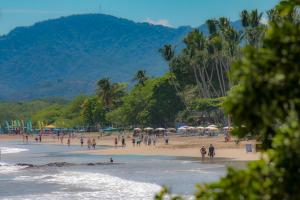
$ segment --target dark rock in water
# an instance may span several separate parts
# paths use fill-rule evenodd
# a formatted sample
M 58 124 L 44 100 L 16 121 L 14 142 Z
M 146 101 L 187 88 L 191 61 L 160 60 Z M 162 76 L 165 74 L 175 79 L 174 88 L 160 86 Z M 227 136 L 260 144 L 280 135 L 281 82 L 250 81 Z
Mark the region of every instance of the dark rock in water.
M 89 163 L 86 165 L 91 166 L 97 165 L 94 163 Z
M 53 163 L 49 163 L 44 166 L 48 166 L 53 167 L 51 166 L 57 167 L 70 166 L 75 165 L 70 163 L 64 162 L 55 162 Z
M 34 165 L 33 164 L 19 163 L 15 165 L 17 166 L 21 166 L 34 167 Z
M 43 167 L 64 167 L 68 166 L 83 165 L 91 166 L 102 165 L 106 165 L 121 164 L 119 163 L 102 162 L 94 163 L 83 163 L 79 164 L 63 162 L 52 162 L 54 163 L 50 163 L 42 165 L 36 165 L 24 163 L 19 163 L 15 165 L 18 166 L 26 166 L 31 168 L 34 167 L 38 168 Z

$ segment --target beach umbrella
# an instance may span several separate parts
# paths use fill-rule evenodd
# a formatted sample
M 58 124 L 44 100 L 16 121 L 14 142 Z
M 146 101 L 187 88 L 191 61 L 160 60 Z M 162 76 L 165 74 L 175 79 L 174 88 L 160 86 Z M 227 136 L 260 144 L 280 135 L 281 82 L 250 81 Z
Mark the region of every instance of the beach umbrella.
M 219 129 L 215 127 L 206 127 L 207 130 L 212 131 L 218 131 Z
M 188 128 L 184 127 L 179 127 L 178 130 L 186 130 Z
M 208 127 L 212 127 L 217 128 L 217 126 L 212 124 L 213 125 L 209 125 Z
M 149 127 L 145 128 L 144 129 L 144 130 L 149 131 L 153 130 L 153 128 Z
M 187 127 L 187 130 L 194 130 L 196 128 L 194 127 L 191 126 Z
M 174 128 L 168 128 L 167 131 L 172 132 L 176 132 L 176 129 Z
M 163 128 L 157 128 L 154 130 L 161 131 L 165 131 L 167 129 Z
M 229 126 L 222 128 L 225 130 L 232 130 L 234 128 L 232 127 L 227 127 Z
M 134 131 L 141 131 L 141 128 L 134 128 Z
M 195 128 L 199 130 L 204 130 L 205 128 L 201 126 Z

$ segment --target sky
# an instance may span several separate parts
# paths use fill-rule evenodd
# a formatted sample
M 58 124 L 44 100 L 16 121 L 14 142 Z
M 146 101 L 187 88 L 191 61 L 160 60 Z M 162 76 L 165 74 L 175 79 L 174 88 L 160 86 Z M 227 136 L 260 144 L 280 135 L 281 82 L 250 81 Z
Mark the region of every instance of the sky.
M 238 19 L 240 11 L 244 9 L 257 9 L 261 11 L 265 11 L 275 6 L 279 0 L 0 0 L 0 35 L 7 33 L 16 27 L 21 26 L 30 26 L 37 22 L 49 19 L 52 19 L 75 14 L 98 13 L 107 14 L 132 20 L 138 22 L 148 22 L 154 24 L 158 24 L 171 27 L 186 26 L 196 27 L 204 23 L 208 18 L 217 18 L 221 16 L 225 16 L 229 18 L 233 21 Z

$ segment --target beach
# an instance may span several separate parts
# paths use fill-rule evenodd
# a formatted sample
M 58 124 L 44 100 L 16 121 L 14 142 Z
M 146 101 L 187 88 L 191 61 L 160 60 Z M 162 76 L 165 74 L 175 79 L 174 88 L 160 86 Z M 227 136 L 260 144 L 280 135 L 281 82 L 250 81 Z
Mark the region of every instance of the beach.
M 27 199 L 55 199 L 59 200 L 108 199 L 127 199 L 131 200 L 140 199 L 153 199 L 154 195 L 161 190 L 163 185 L 169 186 L 173 194 L 183 195 L 189 200 L 195 191 L 195 184 L 216 181 L 226 173 L 226 165 L 217 163 L 202 163 L 197 160 L 185 157 L 140 155 L 105 155 L 84 153 L 80 153 L 81 148 L 80 145 L 73 145 L 69 146 L 45 142 L 42 144 L 31 141 L 27 143 L 20 141 L 12 141 L 6 137 L 6 141 L 0 141 L 0 146 L 2 153 L 0 164 L 0 199 L 10 200 Z M 115 163 L 110 163 L 109 158 L 113 157 Z M 98 146 L 97 148 L 106 149 L 107 147 Z
M 252 140 L 246 141 L 240 141 L 237 145 L 233 137 L 230 142 L 225 142 L 224 138 L 222 135 L 215 137 L 201 136 L 188 136 L 188 137 L 176 135 L 169 135 L 169 145 L 164 144 L 163 138 L 159 138 L 155 146 L 151 145 L 149 146 L 142 144 L 138 147 L 133 145 L 131 141 L 132 137 L 129 133 L 125 135 L 126 146 L 122 148 L 119 140 L 118 147 L 114 147 L 114 139 L 118 136 L 115 134 L 101 137 L 99 133 L 91 133 L 87 134 L 81 134 L 76 136 L 71 139 L 71 145 L 80 145 L 80 139 L 81 135 L 84 137 L 84 146 L 78 151 L 74 151 L 74 153 L 108 155 L 122 155 L 167 156 L 185 157 L 196 158 L 200 158 L 200 149 L 203 144 L 207 148 L 211 143 L 215 148 L 216 158 L 221 159 L 227 159 L 239 161 L 248 161 L 260 159 L 260 153 L 255 152 L 256 141 Z M 67 136 L 64 137 L 63 144 L 54 136 L 43 136 L 42 144 L 54 144 L 67 145 Z M 16 141 L 23 142 L 23 137 L 19 135 L 0 135 L 0 141 Z M 104 146 L 107 148 L 97 148 L 94 150 L 87 150 L 86 143 L 88 138 L 95 138 L 98 146 Z M 252 144 L 254 152 L 247 153 L 245 147 L 246 144 Z M 34 141 L 34 136 L 29 136 L 29 141 Z
M 163 138 L 158 138 L 155 146 L 142 144 L 138 147 L 132 145 L 132 138 L 130 134 L 125 134 L 126 147 L 114 145 L 115 134 L 101 137 L 100 133 L 76 134 L 71 139 L 70 147 L 67 143 L 68 136 L 64 137 L 63 142 L 56 136 L 42 136 L 42 142 L 35 142 L 35 136 L 28 136 L 28 142 L 24 140 L 22 135 L 0 135 L 0 142 L 1 155 L 0 166 L 0 199 L 10 200 L 27 199 L 56 199 L 61 200 L 76 199 L 80 200 L 85 199 L 153 199 L 154 195 L 165 185 L 171 188 L 171 193 L 182 195 L 189 200 L 195 191 L 195 183 L 206 183 L 216 181 L 226 174 L 226 170 L 228 166 L 239 168 L 244 168 L 249 161 L 259 159 L 259 153 L 246 153 L 244 144 L 251 144 L 255 145 L 255 141 L 241 141 L 238 145 L 234 142 L 225 142 L 223 137 L 190 136 L 186 137 L 175 135 L 169 135 L 169 144 L 165 144 Z M 207 148 L 212 143 L 216 149 L 216 156 L 213 160 L 207 157 L 204 161 L 200 159 L 200 147 L 204 144 Z M 95 150 L 88 150 L 86 143 L 89 138 L 95 138 L 97 144 Z M 84 139 L 84 146 L 80 146 L 81 135 Z M 112 157 L 113 163 L 109 162 Z

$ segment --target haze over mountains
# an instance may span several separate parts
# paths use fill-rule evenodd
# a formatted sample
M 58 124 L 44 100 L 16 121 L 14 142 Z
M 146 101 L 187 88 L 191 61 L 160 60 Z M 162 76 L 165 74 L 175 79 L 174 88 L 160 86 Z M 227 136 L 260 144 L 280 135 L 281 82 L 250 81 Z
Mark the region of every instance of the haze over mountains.
M 163 74 L 167 69 L 167 65 L 158 53 L 158 49 L 165 44 L 181 45 L 183 36 L 192 29 L 189 27 L 172 28 L 144 23 L 139 23 L 107 15 L 99 14 L 87 14 L 83 15 L 77 15 L 51 20 L 41 22 L 29 27 L 16 28 L 7 35 L 0 37 L 0 100 L 22 100 L 49 97 L 72 97 L 81 93 L 88 94 L 95 90 L 96 81 L 103 77 L 110 77 L 114 81 L 130 81 L 137 70 L 141 69 L 145 69 L 149 75 L 155 76 Z M 206 27 L 202 26 L 199 28 L 205 32 Z

